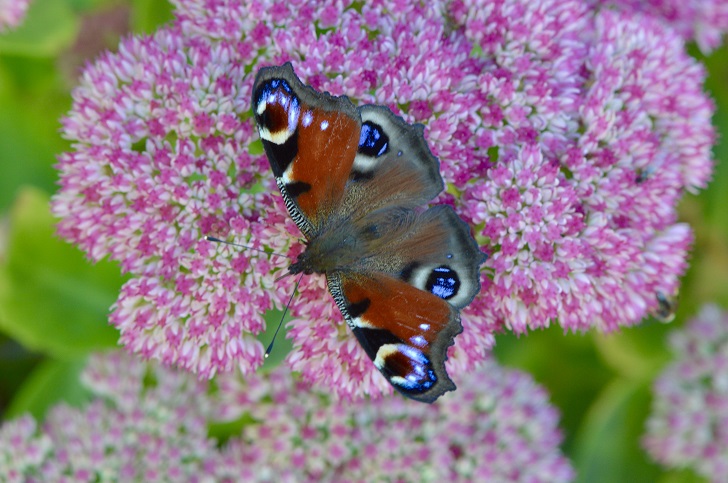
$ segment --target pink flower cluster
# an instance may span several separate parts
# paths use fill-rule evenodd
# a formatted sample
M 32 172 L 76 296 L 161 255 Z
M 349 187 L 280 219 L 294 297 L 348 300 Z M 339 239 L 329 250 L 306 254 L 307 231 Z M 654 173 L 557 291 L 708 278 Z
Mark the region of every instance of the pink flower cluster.
M 88 406 L 79 409 L 62 404 L 51 409 L 40 432 L 36 433 L 34 421 L 29 416 L 6 424 L 0 431 L 0 461 L 11 460 L 11 473 L 5 464 L 0 465 L 0 481 L 13 474 L 19 477 L 13 481 L 37 482 L 148 481 L 205 481 L 203 465 L 217 455 L 215 442 L 207 437 L 207 424 L 210 406 L 206 397 L 206 387 L 188 374 L 175 372 L 146 364 L 118 352 L 91 357 L 84 374 L 84 383 L 95 397 Z M 30 460 L 20 466 L 14 454 L 23 450 L 23 458 Z
M 25 18 L 30 1 L 31 0 L 0 0 L 0 33 L 16 28 L 22 23 Z
M 728 314 L 712 304 L 704 308 L 685 328 L 673 333 L 669 341 L 674 353 L 674 361 L 662 373 L 653 386 L 654 397 L 643 445 L 654 459 L 667 466 L 675 468 L 689 467 L 712 481 L 725 481 L 728 470 Z
M 300 235 L 283 208 L 249 114 L 252 79 L 259 67 L 291 60 L 298 75 L 315 88 L 349 96 L 354 102 L 385 104 L 409 121 L 426 124 L 426 140 L 439 158 L 448 190 L 440 197 L 471 223 L 483 250 L 491 254 L 482 273 L 482 293 L 463 314 L 464 332 L 458 336 L 446 366 L 451 375 L 469 371 L 482 362 L 493 343 L 493 331 L 505 327 L 520 332 L 558 322 L 566 329 L 610 329 L 635 324 L 658 306 L 657 293 L 674 294 L 692 236 L 687 226 L 676 223 L 675 206 L 682 192 L 702 188 L 711 174 L 712 104 L 701 90 L 704 72 L 684 51 L 683 40 L 647 17 L 591 9 L 580 0 L 528 0 L 425 2 L 304 2 L 179 0 L 174 24 L 150 37 L 131 37 L 85 70 L 63 130 L 75 147 L 59 159 L 61 188 L 52 202 L 62 236 L 85 250 L 94 261 L 108 256 L 133 275 L 117 299 L 111 319 L 127 349 L 208 377 L 237 368 L 247 374 L 262 363 L 263 345 L 254 337 L 265 328 L 264 312 L 283 305 L 292 288 L 290 280 L 275 281 L 287 264 L 284 259 L 199 241 L 207 234 L 281 254 L 297 255 Z M 305 277 L 293 302 L 288 334 L 295 346 L 287 362 L 309 382 L 323 383 L 345 397 L 391 391 L 344 325 L 320 277 Z
M 674 294 L 692 236 L 688 226 L 676 223 L 676 204 L 682 192 L 704 186 L 711 173 L 710 149 L 714 136 L 710 123 L 712 104 L 701 91 L 704 69 L 684 53 L 682 39 L 665 31 L 657 21 L 604 11 L 593 17 L 583 12 L 578 16 L 561 14 L 556 5 L 544 10 L 530 2 L 531 7 L 501 11 L 497 17 L 512 19 L 508 35 L 510 50 L 502 53 L 498 34 L 484 30 L 496 15 L 473 11 L 463 12 L 466 36 L 481 40 L 482 49 L 491 49 L 499 70 L 507 69 L 510 74 L 486 81 L 502 87 L 497 89 L 482 81 L 484 93 L 497 106 L 511 105 L 525 116 L 499 118 L 489 133 L 496 138 L 489 150 L 498 149 L 497 162 L 477 181 L 467 185 L 463 194 L 466 211 L 492 250 L 484 293 L 474 304 L 474 312 L 522 332 L 529 327 L 544 327 L 556 320 L 565 328 L 614 330 L 620 326 L 635 324 L 658 306 L 657 293 Z M 592 42 L 578 42 L 585 31 L 591 32 Z M 518 139 L 522 132 L 530 132 L 535 138 Z
M 38 434 L 36 421 L 30 416 L 24 416 L 5 423 L 0 428 L 0 479 L 12 483 L 19 483 L 25 481 L 27 476 L 31 474 L 48 458 L 52 448 L 52 443 L 49 437 L 43 434 Z
M 232 468 L 241 467 L 247 470 L 246 476 L 275 475 L 275 480 L 308 481 L 497 481 L 564 482 L 574 479 L 573 469 L 558 449 L 562 437 L 557 427 L 559 416 L 555 408 L 548 404 L 548 395 L 527 374 L 502 368 L 490 362 L 458 381 L 459 390 L 444 396 L 434 405 L 425 405 L 396 396 L 373 401 L 333 402 L 330 396 L 306 390 L 306 386 L 296 381 L 287 370 L 277 369 L 266 378 L 254 377 L 242 382 L 234 376 L 226 376 L 220 379 L 220 413 L 229 418 L 252 417 L 257 423 L 245 427 L 242 438 L 227 447 L 225 452 Z
M 632 15 L 641 13 L 655 17 L 664 22 L 674 29 L 686 40 L 695 40 L 702 51 L 707 53 L 721 44 L 728 29 L 728 3 L 724 0 L 694 0 L 690 1 L 678 0 L 588 0 L 593 6 L 604 5 L 617 8 Z
M 495 481 L 562 482 L 573 480 L 574 471 L 558 447 L 562 439 L 557 427 L 558 413 L 548 402 L 548 395 L 528 375 L 489 364 L 459 382 L 464 390 L 444 396 L 436 405 L 424 405 L 398 397 L 350 404 L 336 400 L 325 393 L 311 391 L 282 367 L 267 376 L 249 375 L 245 383 L 236 375 L 221 376 L 218 390 L 211 396 L 193 375 L 160 367 L 117 353 L 91 357 L 82 379 L 95 398 L 85 408 L 73 408 L 63 405 L 52 408 L 40 432 L 30 416 L 0 426 L 0 480 L 21 481 L 253 481 L 437 481 Z M 233 435 L 221 449 L 207 434 L 207 425 L 221 412 L 228 419 L 244 415 L 242 434 Z

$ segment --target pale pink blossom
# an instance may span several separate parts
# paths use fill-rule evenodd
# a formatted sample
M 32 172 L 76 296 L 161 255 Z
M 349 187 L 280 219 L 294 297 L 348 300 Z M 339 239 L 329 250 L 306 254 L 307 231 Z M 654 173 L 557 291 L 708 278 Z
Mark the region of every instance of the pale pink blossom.
M 188 373 L 141 361 L 126 354 L 112 353 L 91 357 L 81 379 L 92 397 L 89 403 L 76 408 L 62 404 L 51 408 L 44 424 L 39 429 L 30 416 L 0 426 L 0 480 L 35 482 L 136 481 L 224 482 L 405 481 L 465 481 L 564 482 L 574 479 L 574 469 L 558 448 L 563 439 L 558 427 L 559 412 L 548 402 L 548 394 L 525 373 L 504 369 L 490 362 L 458 381 L 462 390 L 446 395 L 433 405 L 425 405 L 397 396 L 351 403 L 332 397 L 328 392 L 314 391 L 283 366 L 266 375 L 254 374 L 242 379 L 241 374 L 220 376 L 214 392 Z M 209 423 L 227 423 L 227 428 L 242 427 L 239 431 L 231 430 L 224 445 L 208 436 Z
M 668 467 L 677 468 L 688 467 L 714 482 L 724 481 L 728 472 L 728 314 L 714 305 L 707 305 L 685 328 L 675 331 L 669 338 L 674 357 L 673 362 L 664 369 L 653 386 L 653 401 L 643 445 L 654 459 Z
M 21 25 L 25 18 L 30 2 L 30 0 L 0 0 L 0 34 L 13 29 Z
M 694 0 L 690 1 L 680 0 L 587 0 L 595 7 L 615 7 L 620 10 L 636 15 L 644 14 L 657 18 L 675 30 L 686 40 L 695 40 L 702 51 L 707 53 L 721 45 L 728 29 L 728 3 L 724 0 Z

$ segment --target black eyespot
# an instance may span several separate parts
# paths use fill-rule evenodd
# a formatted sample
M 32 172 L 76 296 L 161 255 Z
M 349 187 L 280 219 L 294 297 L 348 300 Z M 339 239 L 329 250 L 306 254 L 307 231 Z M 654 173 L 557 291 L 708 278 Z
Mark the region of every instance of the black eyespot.
M 366 298 L 358 302 L 350 304 L 347 307 L 348 315 L 353 319 L 359 318 L 363 314 L 365 313 L 371 304 L 370 299 Z
M 286 190 L 291 197 L 296 198 L 302 194 L 308 192 L 311 188 L 311 184 L 300 181 L 292 182 L 285 185 Z
M 458 294 L 460 286 L 460 281 L 456 272 L 447 266 L 441 266 L 434 269 L 429 276 L 426 285 L 426 289 L 435 295 L 446 300 L 451 298 Z
M 384 132 L 381 126 L 369 121 L 365 121 L 362 125 L 360 136 L 359 147 L 358 152 L 371 157 L 378 157 L 388 152 L 389 148 L 389 138 Z
M 254 105 L 256 108 L 263 98 L 268 98 L 276 89 L 282 89 L 290 95 L 293 95 L 293 91 L 289 84 L 285 79 L 273 78 L 261 84 L 256 91 L 254 98 Z
M 420 265 L 418 262 L 412 262 L 410 263 L 404 267 L 400 273 L 400 278 L 405 281 L 409 282 L 415 269 Z
M 298 132 L 295 128 L 301 107 L 299 101 L 288 82 L 283 79 L 274 78 L 263 82 L 257 89 L 254 95 L 253 110 L 258 127 L 267 130 L 270 135 L 283 135 L 278 144 L 262 138 L 263 145 L 272 168 L 275 177 L 281 177 L 298 153 Z M 259 113 L 260 106 L 265 106 L 263 110 Z

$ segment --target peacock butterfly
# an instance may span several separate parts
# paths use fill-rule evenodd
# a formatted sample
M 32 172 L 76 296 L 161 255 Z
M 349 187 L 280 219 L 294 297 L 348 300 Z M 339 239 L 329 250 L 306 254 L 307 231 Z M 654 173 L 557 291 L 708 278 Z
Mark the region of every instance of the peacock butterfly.
M 288 273 L 324 274 L 332 297 L 366 353 L 389 382 L 406 397 L 429 403 L 455 387 L 444 367 L 448 349 L 462 329 L 458 312 L 471 302 L 480 289 L 479 266 L 486 260 L 466 225 L 450 206 L 439 205 L 426 209 L 421 208 L 444 189 L 437 158 L 432 155 L 424 138 L 422 124 L 409 125 L 384 106 L 366 105 L 355 107 L 346 96 L 336 97 L 304 85 L 288 64 L 260 69 L 253 85 L 252 106 L 258 131 L 287 210 L 307 240 L 305 250 L 288 269 Z

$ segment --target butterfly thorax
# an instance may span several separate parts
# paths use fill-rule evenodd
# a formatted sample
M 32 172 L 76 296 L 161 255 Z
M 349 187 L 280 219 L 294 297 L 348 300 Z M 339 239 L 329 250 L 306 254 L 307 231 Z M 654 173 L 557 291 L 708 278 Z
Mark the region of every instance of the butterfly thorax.
M 392 249 L 410 236 L 417 216 L 414 210 L 396 206 L 391 206 L 370 211 L 365 208 L 360 209 L 359 216 L 354 216 L 346 209 L 328 216 L 325 223 L 310 238 L 306 245 L 306 250 L 298 256 L 298 260 L 289 267 L 289 272 L 293 274 L 302 273 L 310 274 L 315 273 L 324 274 L 336 271 L 355 271 L 366 272 L 372 270 L 382 270 L 391 264 Z
M 305 251 L 299 255 L 297 261 L 290 265 L 288 271 L 292 274 L 302 273 L 311 274 L 315 273 L 324 274 L 339 270 L 347 270 L 361 263 L 362 254 L 366 253 L 365 244 L 360 234 L 343 223 L 324 231 L 320 235 L 313 237 L 307 242 Z

